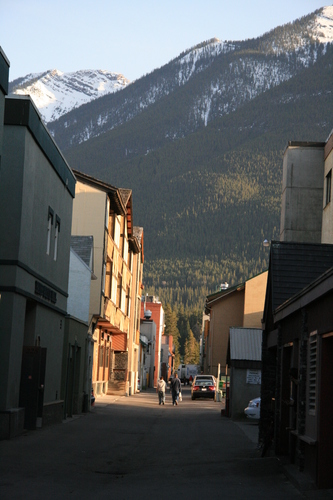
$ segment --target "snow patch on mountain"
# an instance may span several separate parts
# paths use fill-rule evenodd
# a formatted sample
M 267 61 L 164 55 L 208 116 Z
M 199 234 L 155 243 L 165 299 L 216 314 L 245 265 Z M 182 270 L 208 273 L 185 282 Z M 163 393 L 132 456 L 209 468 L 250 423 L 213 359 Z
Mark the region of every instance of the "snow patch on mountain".
M 316 17 L 313 29 L 313 33 L 320 43 L 324 43 L 333 42 L 333 6 L 328 6 L 323 8 L 320 14 L 316 16 Z
M 333 5 L 321 9 L 292 23 L 277 28 L 256 39 L 241 41 L 221 41 L 215 37 L 185 51 L 166 65 L 145 76 L 140 82 L 134 82 L 125 93 L 117 93 L 104 100 L 102 106 L 89 106 L 90 102 L 106 94 L 113 94 L 116 90 L 125 88 L 129 83 L 123 76 L 103 71 L 83 71 L 65 74 L 57 70 L 45 72 L 38 75 L 30 75 L 13 82 L 15 93 L 30 93 L 48 126 L 49 130 L 65 149 L 111 130 L 129 121 L 165 96 L 170 95 L 179 88 L 186 85 L 200 74 L 204 75 L 197 79 L 197 85 L 192 87 L 187 110 L 182 121 L 165 131 L 165 137 L 178 138 L 194 131 L 199 126 L 206 126 L 211 120 L 234 111 L 240 106 L 264 92 L 295 76 L 300 70 L 314 64 L 325 54 L 328 44 L 333 42 Z M 82 108 L 79 121 L 76 111 L 70 112 L 86 102 L 89 108 Z M 65 138 L 62 132 L 63 128 L 67 129 Z
M 215 38 L 206 43 L 206 44 L 195 47 L 185 54 L 184 56 L 179 58 L 177 62 L 180 67 L 178 75 L 179 85 L 182 85 L 188 81 L 196 72 L 204 70 L 207 66 L 211 64 L 213 58 L 215 58 L 221 53 L 226 53 L 235 50 L 235 45 L 227 42 L 221 42 L 219 39 Z
M 11 89 L 11 93 L 19 95 L 30 95 L 40 112 L 44 121 L 47 123 L 55 120 L 73 109 L 107 94 L 113 93 L 126 87 L 130 82 L 123 75 L 114 73 L 104 70 L 83 70 L 71 73 L 64 73 L 58 70 L 53 70 L 44 73 L 28 75 L 22 79 L 20 79 L 18 84 Z

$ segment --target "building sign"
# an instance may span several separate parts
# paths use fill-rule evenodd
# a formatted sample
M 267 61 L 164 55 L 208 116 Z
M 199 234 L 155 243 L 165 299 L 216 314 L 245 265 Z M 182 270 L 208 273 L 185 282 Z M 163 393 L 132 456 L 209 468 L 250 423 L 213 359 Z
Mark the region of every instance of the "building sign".
M 261 383 L 261 370 L 252 370 L 248 369 L 247 371 L 246 378 L 246 383 L 249 384 L 260 385 Z
M 46 300 L 47 300 L 55 304 L 57 300 L 56 292 L 55 292 L 48 287 L 41 283 L 37 281 L 35 281 L 35 294 L 41 297 Z

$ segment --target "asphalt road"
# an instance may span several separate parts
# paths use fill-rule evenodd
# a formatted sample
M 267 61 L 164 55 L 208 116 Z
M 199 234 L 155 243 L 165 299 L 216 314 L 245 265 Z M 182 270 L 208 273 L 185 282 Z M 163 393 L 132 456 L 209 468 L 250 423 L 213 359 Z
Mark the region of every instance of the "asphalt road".
M 221 416 L 222 403 L 202 399 L 191 401 L 188 387 L 183 392 L 183 401 L 174 408 L 171 403 L 171 394 L 167 393 L 166 404 L 159 407 L 157 394 L 151 390 L 129 397 L 109 396 L 97 399 L 92 412 L 66 421 L 62 424 L 27 432 L 16 439 L 0 442 L 0 500 L 15 499 L 93 499 L 137 500 L 154 498 L 163 499 L 240 499 L 296 499 L 305 497 L 287 479 L 278 460 L 273 457 L 261 458 L 256 444 L 257 426 L 251 422 L 237 424 Z

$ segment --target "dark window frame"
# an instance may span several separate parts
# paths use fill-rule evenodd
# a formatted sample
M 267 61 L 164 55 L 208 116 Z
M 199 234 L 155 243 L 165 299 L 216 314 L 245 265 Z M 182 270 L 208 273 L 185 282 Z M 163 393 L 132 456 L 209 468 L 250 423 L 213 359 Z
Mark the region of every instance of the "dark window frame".
M 326 181 L 325 200 L 325 206 L 329 204 L 331 202 L 331 198 L 332 180 L 332 170 L 330 170 L 326 176 Z

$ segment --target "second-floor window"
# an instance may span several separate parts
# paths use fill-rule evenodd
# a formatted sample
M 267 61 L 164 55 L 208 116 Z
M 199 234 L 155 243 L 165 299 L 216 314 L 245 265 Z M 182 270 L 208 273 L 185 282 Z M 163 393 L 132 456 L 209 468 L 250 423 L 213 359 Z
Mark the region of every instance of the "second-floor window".
M 56 214 L 55 232 L 54 251 L 54 261 L 58 260 L 57 259 L 58 249 L 58 242 L 60 230 L 60 223 L 61 223 L 60 219 Z
M 47 245 L 46 254 L 48 255 L 50 254 L 51 240 L 52 225 L 53 225 L 54 212 L 51 207 L 49 207 L 48 212 L 48 217 L 47 236 Z

